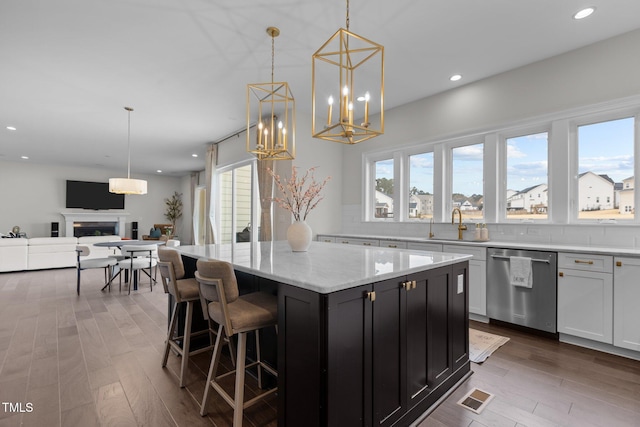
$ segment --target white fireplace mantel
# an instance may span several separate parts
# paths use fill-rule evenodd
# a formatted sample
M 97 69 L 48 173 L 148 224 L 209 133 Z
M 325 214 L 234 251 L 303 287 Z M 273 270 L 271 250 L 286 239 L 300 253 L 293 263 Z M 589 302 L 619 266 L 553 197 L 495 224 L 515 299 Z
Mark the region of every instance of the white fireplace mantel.
M 118 233 L 121 237 L 125 237 L 125 224 L 126 218 L 129 214 L 128 212 L 118 211 L 70 211 L 61 212 L 65 219 L 65 237 L 74 237 L 74 222 L 118 222 Z

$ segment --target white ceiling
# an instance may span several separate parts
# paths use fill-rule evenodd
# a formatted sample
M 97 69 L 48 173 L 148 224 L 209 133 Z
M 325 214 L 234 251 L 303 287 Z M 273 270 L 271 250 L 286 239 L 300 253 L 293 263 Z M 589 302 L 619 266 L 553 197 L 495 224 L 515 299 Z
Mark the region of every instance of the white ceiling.
M 127 114 L 123 106 L 134 107 L 131 119 L 132 175 L 163 170 L 165 174 L 182 175 L 187 171 L 203 169 L 206 144 L 246 127 L 246 84 L 271 80 L 271 38 L 265 33 L 268 26 L 277 26 L 282 33 L 275 41 L 275 78 L 289 83 L 296 100 L 298 115 L 310 114 L 311 56 L 338 28 L 345 26 L 346 0 L 0 0 L 0 160 L 20 161 L 21 156 L 29 156 L 28 162 L 95 167 L 127 170 Z M 640 0 L 350 0 L 350 30 L 385 46 L 385 108 L 390 108 L 640 28 Z M 573 13 L 585 6 L 596 6 L 596 13 L 583 21 L 572 20 Z M 464 79 L 453 84 L 448 77 L 460 72 Z M 6 126 L 15 126 L 17 131 L 7 131 Z

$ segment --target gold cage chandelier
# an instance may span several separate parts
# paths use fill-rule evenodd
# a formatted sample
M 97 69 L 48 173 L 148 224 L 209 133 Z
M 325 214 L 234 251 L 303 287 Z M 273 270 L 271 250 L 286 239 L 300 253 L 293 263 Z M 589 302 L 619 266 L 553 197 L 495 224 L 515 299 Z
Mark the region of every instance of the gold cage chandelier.
M 384 47 L 349 31 L 349 0 L 346 1 L 346 29 L 341 28 L 319 49 L 313 54 L 312 81 L 312 137 L 349 144 L 354 144 L 384 134 Z M 380 113 L 372 123 L 370 112 Z
M 124 107 L 128 115 L 128 127 L 127 140 L 128 144 L 127 149 L 128 158 L 127 167 L 127 178 L 109 178 L 109 192 L 117 194 L 134 195 L 140 195 L 147 194 L 147 180 L 134 179 L 130 178 L 131 150 L 130 138 L 131 120 L 131 113 L 134 109 L 130 107 Z
M 272 52 L 271 83 L 247 84 L 247 151 L 253 154 L 260 160 L 289 160 L 295 158 L 295 101 L 288 84 L 284 82 L 274 82 L 274 74 L 275 38 L 281 33 L 277 27 L 270 27 L 265 31 L 272 37 Z M 255 134 L 251 134 L 252 123 L 255 123 L 256 130 Z M 256 119 L 252 119 L 252 113 L 255 115 Z

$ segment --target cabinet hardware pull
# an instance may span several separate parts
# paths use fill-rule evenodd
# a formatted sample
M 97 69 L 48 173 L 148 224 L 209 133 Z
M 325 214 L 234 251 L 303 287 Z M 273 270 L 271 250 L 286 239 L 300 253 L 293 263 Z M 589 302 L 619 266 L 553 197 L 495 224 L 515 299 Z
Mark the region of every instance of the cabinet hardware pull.
M 621 267 L 622 266 L 622 262 L 620 261 L 616 261 L 616 265 L 617 267 Z
M 393 244 L 388 245 L 389 248 L 397 248 L 397 245 Z
M 412 289 L 416 289 L 417 285 L 416 281 L 415 280 L 411 282 L 412 288 Z
M 558 276 L 559 274 L 559 277 L 563 277 L 564 276 L 563 272 L 559 272 Z
M 371 243 L 365 242 L 362 244 L 365 246 L 371 246 Z
M 409 282 L 402 282 L 402 285 L 403 289 L 408 290 L 409 288 Z
M 341 243 L 346 244 L 350 243 L 347 241 L 342 241 Z
M 372 292 L 367 292 L 366 297 L 372 302 L 374 302 L 376 297 L 375 291 L 370 291 Z
M 580 263 L 585 264 L 592 265 L 595 263 L 591 260 L 588 261 L 580 260 L 577 259 L 573 261 L 576 263 Z

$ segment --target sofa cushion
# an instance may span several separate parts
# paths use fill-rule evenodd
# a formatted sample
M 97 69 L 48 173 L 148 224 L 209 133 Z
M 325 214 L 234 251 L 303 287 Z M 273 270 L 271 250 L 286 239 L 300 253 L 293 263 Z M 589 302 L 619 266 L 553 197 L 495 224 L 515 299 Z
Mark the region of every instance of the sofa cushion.
M 17 271 L 27 270 L 28 245 L 28 239 L 22 238 L 0 238 L 0 272 Z

